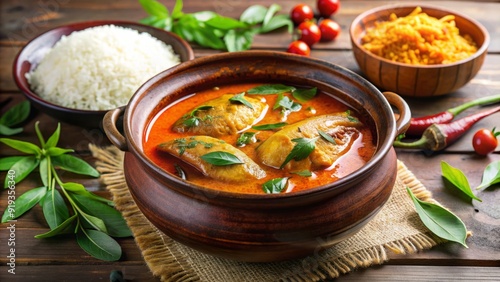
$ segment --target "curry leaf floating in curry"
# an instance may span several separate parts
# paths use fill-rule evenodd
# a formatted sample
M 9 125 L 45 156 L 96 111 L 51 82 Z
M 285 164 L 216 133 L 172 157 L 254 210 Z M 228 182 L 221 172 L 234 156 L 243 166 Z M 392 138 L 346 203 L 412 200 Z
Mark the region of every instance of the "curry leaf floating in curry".
M 241 147 L 248 144 L 257 142 L 256 137 L 255 139 L 256 133 L 254 132 L 245 132 L 241 134 L 236 141 L 236 146 Z
M 240 103 L 250 108 L 250 109 L 254 109 L 253 108 L 252 104 L 245 99 L 244 96 L 245 93 L 244 92 L 237 94 L 228 100 L 234 103 Z
M 303 171 L 291 172 L 294 174 L 305 177 L 310 177 L 312 176 L 312 172 L 309 170 L 301 170 Z
M 279 108 L 281 108 L 281 112 L 286 116 L 291 112 L 295 112 L 299 111 L 302 107 L 302 105 L 296 102 L 292 101 L 289 97 L 285 96 L 281 93 L 280 93 L 273 108 L 275 110 Z
M 318 128 L 318 132 L 322 138 L 329 142 L 333 144 L 336 144 L 336 142 L 333 138 L 332 136 L 325 132 L 326 131 L 320 130 Z
M 317 88 L 315 87 L 307 89 L 297 89 L 292 92 L 293 97 L 301 102 L 306 102 L 311 100 L 316 96 L 317 92 Z
M 201 159 L 211 164 L 219 166 L 224 166 L 236 164 L 243 164 L 244 162 L 234 155 L 230 153 L 222 151 L 214 151 L 216 152 L 211 152 L 201 156 Z
M 292 86 L 289 86 L 281 84 L 265 84 L 267 85 L 263 85 L 252 88 L 245 92 L 249 95 L 268 95 L 284 93 L 289 93 L 293 92 L 296 88 Z
M 306 158 L 314 151 L 315 147 L 315 143 L 319 138 L 320 137 L 317 137 L 313 138 L 296 138 L 291 140 L 296 143 L 295 145 L 282 164 L 281 163 L 280 169 L 282 169 L 286 164 L 292 160 L 298 161 L 302 160 Z
M 281 123 L 268 124 L 258 125 L 252 126 L 253 129 L 258 130 L 271 130 L 280 128 L 288 124 L 285 122 L 279 122 Z
M 289 177 L 286 177 L 282 178 L 275 178 L 264 183 L 263 185 L 263 189 L 265 193 L 270 194 L 277 194 L 281 193 L 286 189 L 288 182 Z

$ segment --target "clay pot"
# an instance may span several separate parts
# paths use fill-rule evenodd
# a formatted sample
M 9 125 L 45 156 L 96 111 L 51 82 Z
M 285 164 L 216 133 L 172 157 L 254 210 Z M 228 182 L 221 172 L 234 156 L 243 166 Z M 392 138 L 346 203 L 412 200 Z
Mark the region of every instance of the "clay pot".
M 117 109 L 107 113 L 103 123 L 106 134 L 115 145 L 125 151 L 124 170 L 127 184 L 140 210 L 158 229 L 179 242 L 203 252 L 222 257 L 250 262 L 278 261 L 311 255 L 352 235 L 368 222 L 382 207 L 390 195 L 396 178 L 396 156 L 391 144 L 396 136 L 404 131 L 409 123 L 410 111 L 403 99 L 393 93 L 382 93 L 360 76 L 342 67 L 324 61 L 278 52 L 246 51 L 237 53 L 227 53 L 199 58 L 182 64 L 157 75 L 140 87 L 126 108 Z M 277 82 L 315 87 L 332 94 L 345 103 L 367 117 L 371 124 L 376 141 L 377 150 L 372 159 L 360 169 L 333 183 L 305 191 L 285 194 L 270 194 L 260 195 L 223 192 L 194 185 L 166 172 L 149 160 L 142 150 L 142 138 L 150 120 L 167 105 L 188 94 L 219 85 L 240 82 Z M 123 133 L 118 130 L 116 123 L 124 112 Z M 400 117 L 396 121 L 390 105 L 396 107 Z

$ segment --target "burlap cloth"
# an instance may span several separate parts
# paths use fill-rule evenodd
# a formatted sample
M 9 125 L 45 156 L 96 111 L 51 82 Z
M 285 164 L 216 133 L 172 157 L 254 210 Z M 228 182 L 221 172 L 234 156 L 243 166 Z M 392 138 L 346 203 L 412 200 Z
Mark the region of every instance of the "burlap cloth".
M 391 197 L 381 211 L 361 230 L 353 236 L 323 252 L 310 257 L 283 262 L 271 263 L 244 263 L 215 257 L 197 251 L 176 242 L 154 227 L 144 216 L 137 207 L 126 185 L 123 174 L 123 153 L 113 147 L 101 148 L 91 145 L 90 149 L 97 160 L 96 167 L 102 174 L 101 178 L 107 189 L 112 193 L 116 208 L 122 213 L 130 228 L 146 262 L 152 273 L 163 281 L 306 281 L 320 281 L 338 277 L 355 269 L 383 263 L 388 260 L 388 251 L 400 254 L 412 253 L 431 248 L 442 241 L 423 226 L 407 193 L 406 186 L 421 200 L 434 202 L 430 193 L 402 162 L 398 160 L 398 176 Z

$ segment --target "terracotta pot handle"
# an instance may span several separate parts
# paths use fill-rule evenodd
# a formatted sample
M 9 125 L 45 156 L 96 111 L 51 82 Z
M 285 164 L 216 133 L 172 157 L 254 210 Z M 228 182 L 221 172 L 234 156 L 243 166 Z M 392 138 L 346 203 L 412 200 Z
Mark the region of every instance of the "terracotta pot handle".
M 128 147 L 127 144 L 126 139 L 122 133 L 118 129 L 116 125 L 119 118 L 123 113 L 125 111 L 125 107 L 121 107 L 113 110 L 108 111 L 105 115 L 103 119 L 103 128 L 108 138 L 111 142 L 114 145 L 118 148 L 123 151 L 128 151 Z
M 383 92 L 383 94 L 388 101 L 390 105 L 394 106 L 398 111 L 398 116 L 396 122 L 397 131 L 397 135 L 404 134 L 410 125 L 411 113 L 410 109 L 408 105 L 404 100 L 404 99 L 397 94 L 393 92 Z

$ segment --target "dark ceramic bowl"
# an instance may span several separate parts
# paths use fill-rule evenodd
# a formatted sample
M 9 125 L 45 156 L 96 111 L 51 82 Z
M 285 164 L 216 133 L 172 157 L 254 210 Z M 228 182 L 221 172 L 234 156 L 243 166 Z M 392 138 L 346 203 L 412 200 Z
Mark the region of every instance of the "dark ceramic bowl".
M 330 246 L 352 235 L 368 222 L 382 207 L 391 193 L 396 177 L 396 156 L 391 145 L 396 136 L 404 131 L 409 121 L 410 111 L 403 99 L 393 93 L 382 93 L 360 76 L 342 67 L 318 60 L 281 52 L 248 51 L 236 53 L 227 53 L 199 58 L 182 64 L 159 74 L 140 87 L 125 109 L 111 110 L 104 118 L 104 131 L 116 146 L 125 151 L 124 172 L 131 193 L 140 209 L 149 220 L 162 231 L 176 240 L 195 249 L 221 257 L 254 262 L 285 260 L 305 256 Z M 219 85 L 247 82 L 276 82 L 311 86 L 330 93 L 369 119 L 376 138 L 376 153 L 366 165 L 353 173 L 333 183 L 304 191 L 284 194 L 243 194 L 217 191 L 192 184 L 164 171 L 147 157 L 143 151 L 142 139 L 151 119 L 166 106 L 189 94 Z M 117 128 L 117 121 L 124 111 L 123 134 Z M 401 117 L 396 121 L 391 105 L 398 109 Z
M 107 110 L 101 110 L 97 111 L 89 110 L 82 110 L 65 107 L 49 102 L 45 100 L 32 91 L 25 75 L 27 73 L 36 67 L 42 58 L 45 51 L 53 46 L 64 35 L 68 35 L 75 31 L 79 31 L 87 28 L 104 25 L 113 25 L 125 27 L 148 33 L 167 44 L 172 46 L 173 50 L 178 54 L 182 62 L 190 60 L 194 58 L 194 54 L 189 44 L 175 34 L 163 30 L 133 22 L 119 21 L 91 21 L 87 22 L 76 23 L 58 27 L 48 31 L 31 40 L 27 44 L 18 54 L 15 59 L 13 67 L 13 76 L 17 85 L 31 103 L 41 111 L 59 120 L 85 127 L 96 128 L 100 127 L 103 118 Z
M 396 62 L 374 55 L 361 46 L 361 39 L 365 34 L 367 29 L 373 28 L 376 22 L 388 20 L 391 13 L 395 13 L 398 17 L 407 16 L 418 6 L 414 4 L 398 3 L 374 8 L 359 15 L 352 23 L 350 29 L 350 35 L 354 56 L 361 70 L 370 82 L 384 90 L 392 91 L 404 96 L 417 97 L 429 97 L 450 94 L 468 83 L 479 71 L 486 56 L 490 38 L 486 28 L 477 21 L 467 16 L 445 8 L 431 6 L 426 4 L 420 5 L 422 11 L 432 17 L 441 18 L 447 15 L 454 15 L 456 24 L 462 35 L 466 34 L 470 35 L 477 45 L 478 51 L 466 59 L 448 64 L 426 65 L 413 65 Z

